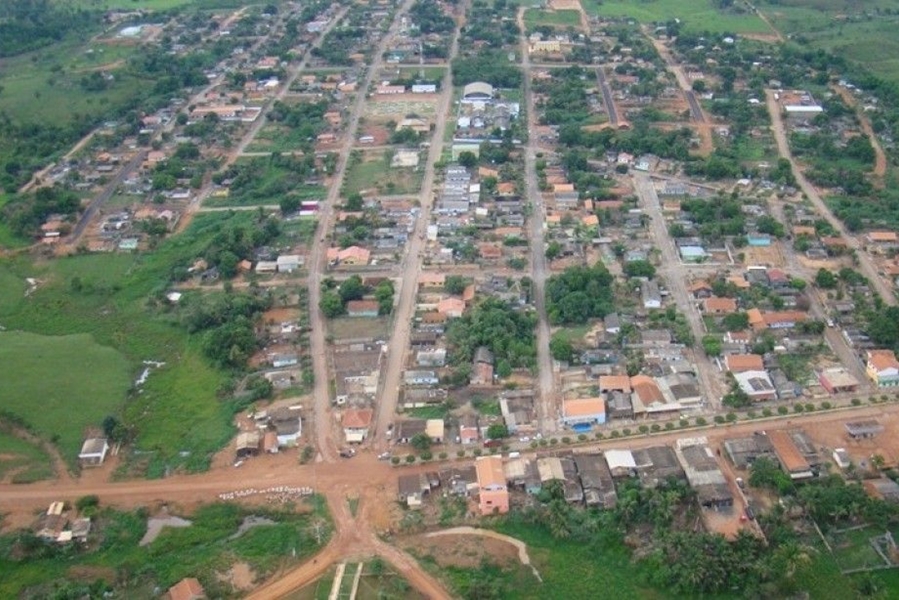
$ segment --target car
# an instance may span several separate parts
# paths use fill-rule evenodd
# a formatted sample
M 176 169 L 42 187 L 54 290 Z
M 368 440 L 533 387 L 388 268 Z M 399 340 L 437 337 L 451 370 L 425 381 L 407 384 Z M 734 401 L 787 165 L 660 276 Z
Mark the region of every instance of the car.
M 389 460 L 391 457 L 391 453 L 389 452 L 385 452 L 378 455 L 378 460 Z
M 239 460 L 233 464 L 234 468 L 238 468 L 244 464 L 244 462 L 243 460 Z
M 530 437 L 526 436 L 524 436 L 519 438 L 519 442 L 521 442 L 525 443 L 530 441 Z
M 345 448 L 340 450 L 339 455 L 342 458 L 351 458 L 355 456 L 355 450 L 349 448 Z

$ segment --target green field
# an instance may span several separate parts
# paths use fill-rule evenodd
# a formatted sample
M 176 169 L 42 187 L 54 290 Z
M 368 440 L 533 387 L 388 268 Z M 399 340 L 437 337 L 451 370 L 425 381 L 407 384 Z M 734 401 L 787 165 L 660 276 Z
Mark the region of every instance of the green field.
M 75 459 L 82 443 L 84 428 L 99 425 L 105 416 L 116 412 L 123 402 L 130 383 L 129 364 L 123 355 L 111 348 L 99 345 L 89 334 L 61 336 L 43 336 L 29 333 L 8 331 L 0 333 L 0 361 L 7 375 L 3 379 L 4 392 L 0 398 L 0 409 L 14 415 L 31 424 L 39 434 L 46 438 L 58 438 L 58 446 L 65 457 L 70 461 Z
M 4 430 L 0 430 L 0 481 L 8 480 L 13 483 L 25 483 L 53 477 L 53 472 L 51 459 L 44 450 L 33 444 Z
M 136 428 L 135 448 L 141 452 L 142 474 L 160 476 L 167 468 L 205 469 L 212 454 L 226 443 L 233 431 L 230 405 L 218 399 L 215 392 L 228 374 L 214 368 L 202 354 L 199 339 L 190 337 L 171 315 L 147 306 L 149 296 L 164 291 L 172 266 L 190 264 L 228 220 L 253 219 L 252 213 L 198 215 L 184 234 L 164 241 L 155 252 L 139 255 L 79 255 L 46 262 L 29 263 L 25 258 L 0 260 L 0 323 L 9 331 L 22 331 L 37 334 L 5 333 L 1 351 L 18 369 L 4 369 L 0 386 L 16 394 L 2 394 L 3 407 L 16 413 L 48 436 L 59 435 L 61 449 L 68 460 L 74 460 L 85 425 L 100 426 L 103 418 L 112 412 Z M 166 366 L 152 372 L 141 393 L 124 403 L 131 379 L 143 368 L 143 360 L 164 361 Z M 25 277 L 36 277 L 40 282 L 35 292 L 25 297 Z M 27 378 L 14 379 L 10 373 L 27 373 Z M 77 402 L 75 411 L 71 411 L 71 399 Z M 38 402 L 43 411 L 31 410 Z M 24 398 L 31 403 L 15 402 Z
M 90 549 L 64 553 L 51 550 L 42 555 L 19 558 L 12 551 L 16 546 L 16 534 L 0 537 L 0 598 L 51 597 L 48 592 L 61 585 L 89 585 L 99 578 L 116 585 L 116 598 L 147 598 L 160 596 L 152 590 L 158 585 L 163 591 L 184 577 L 198 577 L 210 598 L 235 597 L 229 585 L 222 583 L 217 574 L 224 573 L 237 561 L 246 562 L 261 580 L 279 568 L 294 566 L 320 548 L 310 526 L 315 521 L 323 523 L 328 534 L 328 516 L 322 501 L 312 498 L 313 509 L 298 513 L 291 509 L 274 509 L 266 507 L 245 508 L 234 504 L 208 504 L 189 517 L 193 525 L 183 528 L 166 528 L 149 546 L 139 547 L 138 542 L 146 531 L 146 510 L 125 513 L 102 508 L 95 516 Z M 267 517 L 276 523 L 254 527 L 233 538 L 244 518 L 251 515 Z M 89 596 L 83 593 L 52 597 L 80 598 Z M 102 597 L 99 593 L 88 597 Z
M 719 33 L 751 33 L 772 34 L 771 30 L 758 16 L 750 14 L 718 9 L 712 0 L 656 0 L 649 2 L 640 2 L 633 0 L 582 0 L 583 5 L 588 14 L 594 14 L 603 17 L 630 17 L 642 23 L 664 22 L 677 18 L 681 20 L 686 30 L 699 32 L 704 31 Z
M 368 152 L 359 160 L 350 159 L 342 191 L 342 195 L 346 196 L 356 192 L 375 191 L 383 195 L 412 194 L 417 193 L 420 189 L 422 178 L 422 163 L 416 168 L 394 168 L 390 166 L 388 155 L 382 152 Z
M 525 13 L 524 18 L 525 26 L 530 29 L 539 26 L 570 27 L 578 27 L 581 23 L 580 13 L 576 10 L 560 10 L 548 11 L 533 9 L 528 9 Z

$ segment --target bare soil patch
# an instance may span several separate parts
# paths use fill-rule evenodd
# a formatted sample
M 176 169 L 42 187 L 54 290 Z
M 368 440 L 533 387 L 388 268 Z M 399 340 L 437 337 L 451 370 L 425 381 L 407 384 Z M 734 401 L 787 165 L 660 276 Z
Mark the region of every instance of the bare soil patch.
M 504 567 L 519 564 L 518 551 L 514 546 L 504 541 L 472 535 L 453 535 L 430 537 L 420 535 L 404 539 L 399 544 L 415 556 L 432 556 L 441 567 L 477 568 L 483 561 L 487 560 Z

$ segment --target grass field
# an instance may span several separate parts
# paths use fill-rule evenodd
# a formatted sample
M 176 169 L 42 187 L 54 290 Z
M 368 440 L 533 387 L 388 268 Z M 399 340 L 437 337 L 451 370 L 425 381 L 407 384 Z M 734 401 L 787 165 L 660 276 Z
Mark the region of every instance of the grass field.
M 771 34 L 771 29 L 756 15 L 719 10 L 711 0 L 655 0 L 651 2 L 641 2 L 630 0 L 582 0 L 583 5 L 588 14 L 594 14 L 603 17 L 629 17 L 643 23 L 663 22 L 679 17 L 687 31 L 707 31 L 715 33 L 752 33 Z
M 0 248 L 7 248 L 12 249 L 27 246 L 30 241 L 17 237 L 11 230 L 5 221 L 0 220 Z M 8 196 L 1 192 L 0 193 L 0 210 L 8 202 L 9 198 Z
M 9 478 L 12 483 L 26 483 L 50 478 L 54 475 L 50 458 L 44 450 L 33 444 L 4 430 L 0 430 L 0 481 Z
M 387 332 L 388 319 L 385 317 L 373 318 L 358 318 L 343 317 L 328 321 L 329 334 L 336 340 L 364 338 L 377 339 L 385 339 Z
M 524 19 L 525 25 L 528 29 L 539 26 L 564 27 L 577 27 L 581 24 L 580 17 L 580 13 L 576 10 L 560 10 L 548 11 L 533 9 L 529 9 L 525 11 Z
M 65 458 L 72 460 L 86 424 L 98 426 L 106 414 L 117 413 L 136 428 L 135 448 L 149 453 L 148 474 L 161 475 L 166 467 L 199 470 L 205 468 L 213 453 L 225 444 L 233 430 L 228 405 L 217 398 L 216 390 L 227 375 L 213 368 L 201 353 L 198 339 L 193 339 L 171 317 L 147 307 L 147 297 L 164 288 L 173 265 L 192 262 L 227 220 L 253 219 L 253 214 L 198 214 L 184 234 L 165 241 L 155 252 L 139 255 L 80 255 L 47 262 L 28 263 L 24 258 L 0 260 L 0 322 L 8 331 L 25 331 L 38 335 L 6 334 L 19 341 L 16 346 L 4 343 L 0 349 L 3 355 L 20 351 L 27 354 L 11 358 L 23 373 L 43 374 L 45 381 L 30 383 L 13 381 L 5 368 L 0 388 L 17 390 L 15 395 L 1 394 L 4 406 L 24 397 L 44 404 L 53 401 L 54 411 L 33 411 L 26 405 L 16 404 L 10 408 L 49 436 L 59 434 Z M 164 361 L 165 367 L 153 371 L 141 392 L 125 405 L 125 393 L 144 360 Z M 78 409 L 65 418 L 63 399 L 71 396 L 72 388 L 78 390 Z M 32 295 L 25 296 L 25 277 L 35 277 L 41 282 Z M 85 374 L 96 364 L 103 379 L 91 382 Z M 81 291 L 75 292 L 71 282 L 78 277 Z M 46 356 L 46 360 L 36 364 L 37 356 Z M 72 339 L 40 336 L 73 336 Z
M 31 424 L 45 438 L 58 438 L 58 446 L 65 457 L 71 461 L 75 460 L 82 443 L 85 427 L 99 426 L 105 416 L 116 412 L 123 402 L 130 383 L 129 364 L 123 355 L 111 348 L 97 344 L 88 333 L 56 337 L 20 332 L 1 332 L 0 337 L 0 362 L 8 376 L 3 378 L 4 393 L 0 397 L 0 408 Z
M 423 174 L 420 168 L 391 168 L 388 154 L 384 152 L 365 152 L 360 160 L 351 160 L 347 170 L 342 191 L 344 196 L 367 190 L 375 190 L 380 194 L 392 195 L 417 193 L 420 189 Z
M 0 598 L 25 597 L 21 594 L 27 590 L 33 592 L 26 597 L 49 597 L 51 589 L 64 581 L 91 583 L 98 577 L 105 577 L 108 584 L 118 583 L 116 597 L 133 598 L 155 597 L 152 588 L 158 585 L 163 591 L 184 577 L 198 577 L 211 597 L 235 597 L 229 586 L 223 586 L 216 574 L 226 572 L 236 561 L 246 562 L 259 578 L 263 578 L 279 568 L 294 565 L 315 552 L 320 547 L 310 528 L 313 521 L 327 522 L 328 516 L 319 500 L 313 498 L 314 509 L 295 512 L 289 509 L 272 509 L 265 507 L 244 508 L 234 504 L 213 504 L 202 507 L 189 517 L 193 524 L 185 528 L 167 528 L 147 547 L 137 545 L 146 530 L 146 515 L 143 510 L 127 513 L 104 509 L 94 519 L 93 537 L 101 542 L 89 550 L 70 553 L 65 560 L 55 557 L 14 560 L 10 555 L 12 536 L 0 537 Z M 264 516 L 277 523 L 255 527 L 232 539 L 243 519 L 249 515 Z M 74 594 L 66 597 L 86 597 Z
M 267 123 L 257 134 L 246 150 L 248 152 L 289 152 L 311 147 L 315 140 L 299 137 L 299 130 L 293 128 L 271 123 Z

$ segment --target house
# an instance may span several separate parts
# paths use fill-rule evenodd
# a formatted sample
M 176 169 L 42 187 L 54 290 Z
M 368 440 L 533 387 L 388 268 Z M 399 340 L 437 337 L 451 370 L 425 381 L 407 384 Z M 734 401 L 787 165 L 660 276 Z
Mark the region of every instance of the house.
M 863 485 L 869 495 L 875 498 L 894 503 L 899 503 L 899 484 L 892 480 L 885 477 L 877 479 L 864 481 Z
M 616 335 L 621 332 L 621 321 L 617 311 L 604 316 L 603 323 L 604 329 L 607 334 Z
M 472 385 L 492 385 L 494 377 L 494 354 L 485 346 L 479 346 L 476 351 L 473 362 L 471 381 Z
M 793 480 L 807 479 L 814 476 L 811 466 L 801 452 L 788 432 L 783 430 L 775 430 L 768 434 L 776 457 L 782 468 Z
M 479 441 L 480 433 L 477 416 L 472 414 L 465 414 L 460 418 L 459 425 L 459 442 L 464 445 L 476 443 Z
M 83 444 L 79 456 L 79 462 L 82 467 L 93 467 L 102 465 L 109 450 L 108 442 L 106 438 L 87 438 Z
M 169 588 L 167 593 L 169 600 L 199 600 L 207 598 L 204 588 L 196 578 L 184 578 L 173 586 Z
M 707 439 L 703 437 L 678 439 L 675 451 L 682 468 L 690 485 L 696 493 L 697 499 L 702 507 L 718 509 L 731 507 L 733 503 L 733 497 L 724 475 L 718 466 L 714 453 L 708 445 Z
M 458 318 L 462 316 L 466 307 L 464 300 L 456 297 L 448 297 L 439 301 L 437 305 L 437 312 L 451 318 Z
M 302 433 L 302 421 L 299 407 L 282 407 L 271 412 L 269 416 L 270 425 L 273 427 L 277 434 L 278 442 L 278 447 L 290 447 L 295 446 Z
M 859 384 L 858 380 L 853 376 L 843 367 L 836 367 L 822 370 L 818 374 L 818 381 L 827 392 L 831 394 L 853 392 L 857 391 Z
M 369 263 L 371 252 L 364 248 L 357 246 L 351 246 L 345 249 L 333 248 L 329 248 L 327 252 L 327 258 L 330 263 L 349 266 L 363 266 Z
M 586 506 L 596 506 L 606 509 L 614 508 L 617 502 L 617 495 L 615 485 L 609 468 L 601 454 L 578 454 L 573 457 L 584 493 L 585 502 Z
M 375 94 L 380 95 L 393 95 L 404 94 L 406 90 L 404 85 L 380 85 L 375 89 Z
M 272 357 L 271 361 L 273 368 L 281 368 L 298 365 L 298 356 L 295 354 L 277 354 Z
M 776 461 L 773 446 L 769 438 L 765 433 L 756 431 L 750 436 L 739 438 L 733 438 L 725 440 L 723 444 L 725 453 L 735 467 L 739 469 L 746 469 L 754 462 L 760 458 L 769 458 Z
M 871 380 L 879 387 L 894 387 L 899 385 L 899 363 L 893 351 L 889 350 L 869 350 L 867 356 L 866 369 L 866 373 Z
M 635 450 L 631 453 L 636 464 L 636 472 L 645 488 L 654 488 L 672 479 L 682 480 L 686 476 L 680 465 L 676 452 L 670 446 L 662 445 Z
M 499 245 L 491 243 L 483 243 L 478 246 L 480 257 L 485 260 L 497 260 L 502 258 L 502 249 Z
M 509 511 L 509 494 L 507 486 L 501 457 L 497 456 L 477 457 L 475 464 L 479 493 L 478 505 L 481 515 L 504 514 Z
M 477 490 L 477 473 L 474 464 L 466 467 L 451 467 L 439 472 L 439 479 L 442 487 L 450 494 L 456 496 L 468 497 Z
M 375 300 L 352 300 L 347 302 L 346 307 L 348 317 L 376 318 L 379 314 L 379 303 Z
M 278 273 L 291 273 L 299 268 L 301 263 L 301 258 L 297 255 L 281 255 L 277 257 L 276 265 Z
M 419 350 L 416 354 L 416 365 L 420 367 L 442 367 L 446 365 L 447 352 L 445 348 L 432 348 Z
M 506 461 L 504 468 L 505 476 L 509 487 L 523 489 L 528 495 L 536 495 L 541 491 L 542 486 L 537 465 L 535 462 L 527 458 L 519 458 Z
M 235 445 L 236 455 L 239 460 L 250 456 L 254 456 L 259 453 L 261 436 L 258 430 L 253 431 L 243 431 L 239 433 L 236 438 Z
M 776 389 L 767 371 L 761 370 L 750 370 L 737 373 L 734 376 L 739 387 L 745 393 L 754 401 L 760 401 L 775 400 L 777 397 Z
M 446 274 L 442 272 L 424 271 L 419 275 L 418 282 L 419 291 L 436 291 L 441 290 L 445 287 Z
M 637 464 L 631 451 L 627 450 L 609 449 L 604 452 L 604 457 L 612 477 L 628 477 L 632 476 L 636 469 Z
M 752 354 L 732 354 L 725 356 L 724 360 L 725 368 L 732 373 L 739 373 L 749 371 L 759 371 L 764 369 L 763 359 L 760 355 Z
M 737 301 L 731 298 L 725 298 L 712 296 L 704 299 L 702 302 L 702 308 L 705 313 L 716 315 L 723 315 L 733 313 L 737 311 Z
M 435 385 L 439 383 L 439 379 L 434 371 L 426 370 L 408 370 L 404 372 L 404 383 L 408 386 L 422 386 Z
M 399 500 L 405 504 L 408 508 L 413 509 L 420 508 L 422 504 L 424 495 L 430 493 L 431 489 L 430 482 L 428 476 L 422 472 L 418 474 L 399 475 L 398 482 Z
M 427 421 L 423 419 L 408 419 L 399 421 L 395 424 L 394 437 L 398 444 L 406 444 L 410 443 L 412 439 L 419 435 L 427 434 Z
M 631 391 L 631 379 L 626 375 L 607 375 L 599 377 L 599 391 L 602 393 L 617 391 L 629 394 Z
M 431 94 L 436 93 L 437 89 L 436 84 L 413 84 L 410 91 L 414 94 Z
M 873 231 L 865 234 L 865 242 L 871 246 L 871 250 L 882 253 L 899 248 L 899 234 L 891 231 Z
M 361 443 L 367 438 L 372 419 L 373 413 L 372 409 L 349 409 L 342 414 L 341 425 L 344 431 L 346 441 L 349 443 Z
M 564 426 L 573 428 L 578 431 L 584 430 L 588 430 L 594 425 L 600 425 L 606 423 L 605 401 L 601 398 L 597 397 L 595 398 L 585 398 L 565 400 L 563 403 L 561 421 Z
M 661 308 L 662 302 L 660 290 L 658 284 L 650 280 L 641 282 L 641 296 L 644 309 L 656 309 Z

